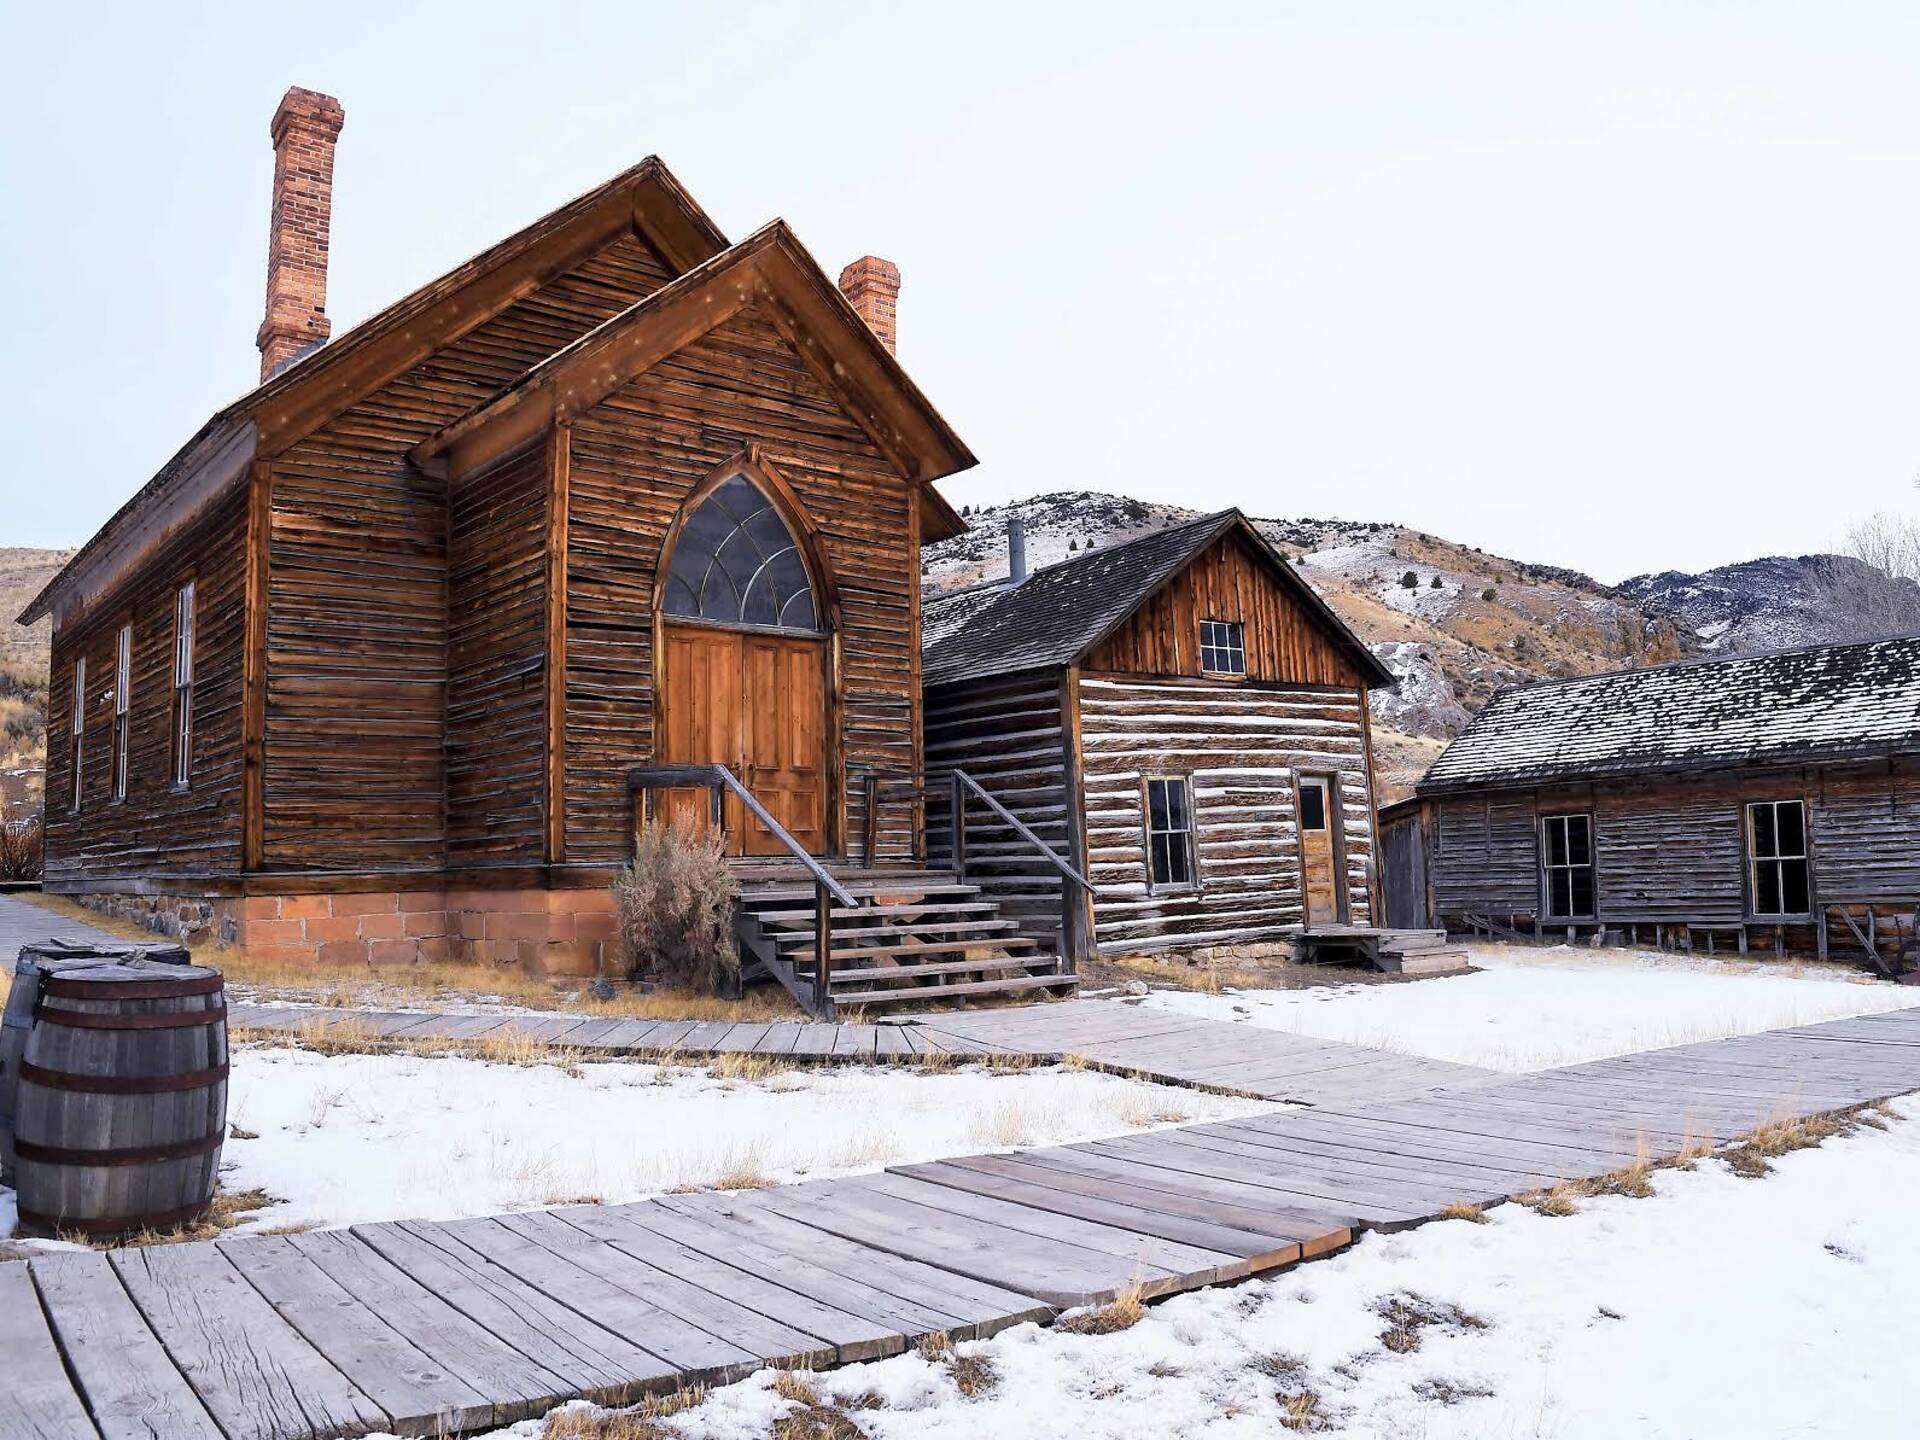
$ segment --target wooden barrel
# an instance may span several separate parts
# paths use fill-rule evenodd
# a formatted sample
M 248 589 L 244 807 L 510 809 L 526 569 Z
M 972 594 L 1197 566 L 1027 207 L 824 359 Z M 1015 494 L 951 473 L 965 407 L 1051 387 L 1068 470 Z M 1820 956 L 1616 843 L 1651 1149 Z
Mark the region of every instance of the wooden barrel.
M 101 1237 L 190 1224 L 205 1215 L 213 1195 L 225 1125 L 228 1060 L 223 982 L 218 970 L 131 958 L 63 968 L 41 979 L 38 1005 L 19 1065 L 14 1140 L 18 1213 L 22 1228 L 45 1233 L 72 1231 Z
M 79 944 L 55 938 L 20 946 L 0 1026 L 0 1186 L 15 1184 L 12 1143 L 19 1064 L 37 1005 L 42 978 L 61 970 L 99 963 L 103 959 L 143 958 L 171 964 L 189 964 L 188 952 L 178 944 L 134 945 Z

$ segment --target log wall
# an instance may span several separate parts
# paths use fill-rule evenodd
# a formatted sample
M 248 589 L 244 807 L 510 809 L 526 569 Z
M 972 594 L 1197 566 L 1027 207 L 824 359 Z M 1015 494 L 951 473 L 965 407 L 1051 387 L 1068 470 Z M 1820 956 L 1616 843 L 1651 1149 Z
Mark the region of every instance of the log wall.
M 909 486 L 763 312 L 751 308 L 662 362 L 574 421 L 571 445 L 566 609 L 565 854 L 568 863 L 617 863 L 631 852 L 631 813 L 624 774 L 654 756 L 654 577 L 668 528 L 692 489 L 753 441 L 791 487 L 813 528 L 812 540 L 837 589 L 836 661 L 839 743 L 846 772 L 868 767 L 909 774 L 915 771 L 918 543 Z M 903 861 L 912 857 L 916 817 L 906 806 L 886 806 L 880 819 L 878 859 Z M 864 824 L 859 786 L 848 782 L 838 796 L 833 836 L 841 850 Z
M 94 605 L 81 623 L 58 631 L 52 636 L 48 728 L 45 880 L 54 885 L 111 875 L 160 880 L 177 876 L 234 875 L 240 869 L 240 747 L 245 565 L 245 491 L 231 496 L 161 549 L 120 592 Z M 196 583 L 192 771 L 190 786 L 176 790 L 173 783 L 173 677 L 176 592 L 189 579 Z M 115 671 L 119 628 L 133 623 L 127 800 L 112 800 Z M 72 814 L 72 665 L 84 653 L 87 673 L 82 809 Z
M 1102 952 L 1121 953 L 1176 946 L 1239 943 L 1277 937 L 1304 920 L 1294 782 L 1300 771 L 1336 777 L 1345 887 L 1353 924 L 1371 924 L 1369 887 L 1375 848 L 1360 690 L 1152 681 L 1087 673 L 1080 685 L 1080 727 L 1089 878 L 1098 889 L 1094 905 L 1097 946 Z M 1193 791 L 1197 889 L 1154 894 L 1148 885 L 1143 780 L 1146 775 L 1188 774 Z

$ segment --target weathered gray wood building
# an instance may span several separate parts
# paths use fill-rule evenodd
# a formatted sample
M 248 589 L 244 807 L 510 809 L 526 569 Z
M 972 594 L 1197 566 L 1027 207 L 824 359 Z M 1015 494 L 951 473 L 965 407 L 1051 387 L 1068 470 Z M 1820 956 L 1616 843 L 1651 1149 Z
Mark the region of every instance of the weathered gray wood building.
M 1920 636 L 1657 667 L 1510 689 L 1497 695 L 1427 773 L 1415 796 L 1384 815 L 1386 879 L 1394 922 L 1590 933 L 1600 928 L 1644 944 L 1875 954 L 1889 964 L 1911 947 L 1920 903 Z
M 1307 922 L 1368 924 L 1374 913 L 1374 822 L 1367 691 L 1393 677 L 1238 511 L 1225 511 L 1037 570 L 923 602 L 928 838 L 940 859 L 950 861 L 952 771 L 962 769 L 1008 812 L 1004 818 L 968 791 L 963 874 L 1037 929 L 1064 926 L 1067 949 L 1081 956 L 1276 940 Z M 1017 833 L 1007 816 L 1030 828 L 1091 883 L 1087 895 Z

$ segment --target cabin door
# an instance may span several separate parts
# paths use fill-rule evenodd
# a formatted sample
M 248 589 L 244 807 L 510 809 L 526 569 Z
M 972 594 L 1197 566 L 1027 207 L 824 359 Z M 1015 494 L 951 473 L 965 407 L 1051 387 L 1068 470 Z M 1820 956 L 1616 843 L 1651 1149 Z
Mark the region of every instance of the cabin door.
M 1337 857 L 1332 818 L 1330 785 L 1326 778 L 1303 776 L 1299 778 L 1299 822 L 1304 900 L 1307 924 L 1311 926 L 1339 924 L 1343 919 L 1339 893 Z
M 720 763 L 729 766 L 767 811 L 811 854 L 823 854 L 826 846 L 825 639 L 820 637 L 773 635 L 671 623 L 664 625 L 660 753 L 662 764 Z M 789 853 L 777 838 L 731 794 L 724 801 L 729 854 L 783 856 Z M 703 826 L 711 800 L 704 792 L 676 791 L 662 795 L 662 814 Z

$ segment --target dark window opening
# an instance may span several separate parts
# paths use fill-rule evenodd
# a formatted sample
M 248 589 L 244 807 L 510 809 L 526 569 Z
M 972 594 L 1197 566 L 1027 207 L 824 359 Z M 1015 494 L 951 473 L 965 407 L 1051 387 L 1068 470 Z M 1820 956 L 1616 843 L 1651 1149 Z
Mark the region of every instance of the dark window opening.
M 1546 914 L 1551 919 L 1592 919 L 1595 913 L 1595 878 L 1591 818 L 1586 814 L 1547 816 L 1543 820 L 1543 860 L 1546 883 Z
M 1200 623 L 1200 664 L 1203 672 L 1226 675 L 1244 676 L 1246 672 L 1243 622 L 1203 619 Z
M 176 788 L 187 788 L 191 778 L 193 729 L 194 627 L 195 586 L 191 581 L 177 591 L 173 687 L 173 716 L 174 720 L 172 782 Z
M 132 625 L 121 626 L 118 633 L 114 698 L 113 765 L 113 796 L 116 801 L 125 801 L 128 792 L 130 683 L 131 679 Z
M 1302 784 L 1299 797 L 1300 805 L 1300 823 L 1303 829 L 1309 831 L 1325 831 L 1328 827 L 1326 788 L 1324 783 L 1315 781 Z
M 1752 914 L 1759 916 L 1798 916 L 1810 913 L 1810 885 L 1804 803 L 1800 800 L 1756 802 L 1748 806 L 1748 834 Z
M 818 618 L 805 564 L 792 535 L 769 499 L 743 474 L 725 480 L 691 512 L 677 537 L 667 575 L 663 607 L 665 614 L 726 624 L 817 631 Z
M 71 810 L 77 814 L 82 809 L 84 769 L 84 731 L 86 684 L 86 661 L 83 655 L 74 662 L 70 727 L 70 748 L 72 779 Z
M 1194 880 L 1191 791 L 1188 780 L 1183 777 L 1147 779 L 1148 824 L 1147 829 L 1151 884 L 1155 888 L 1192 886 Z

